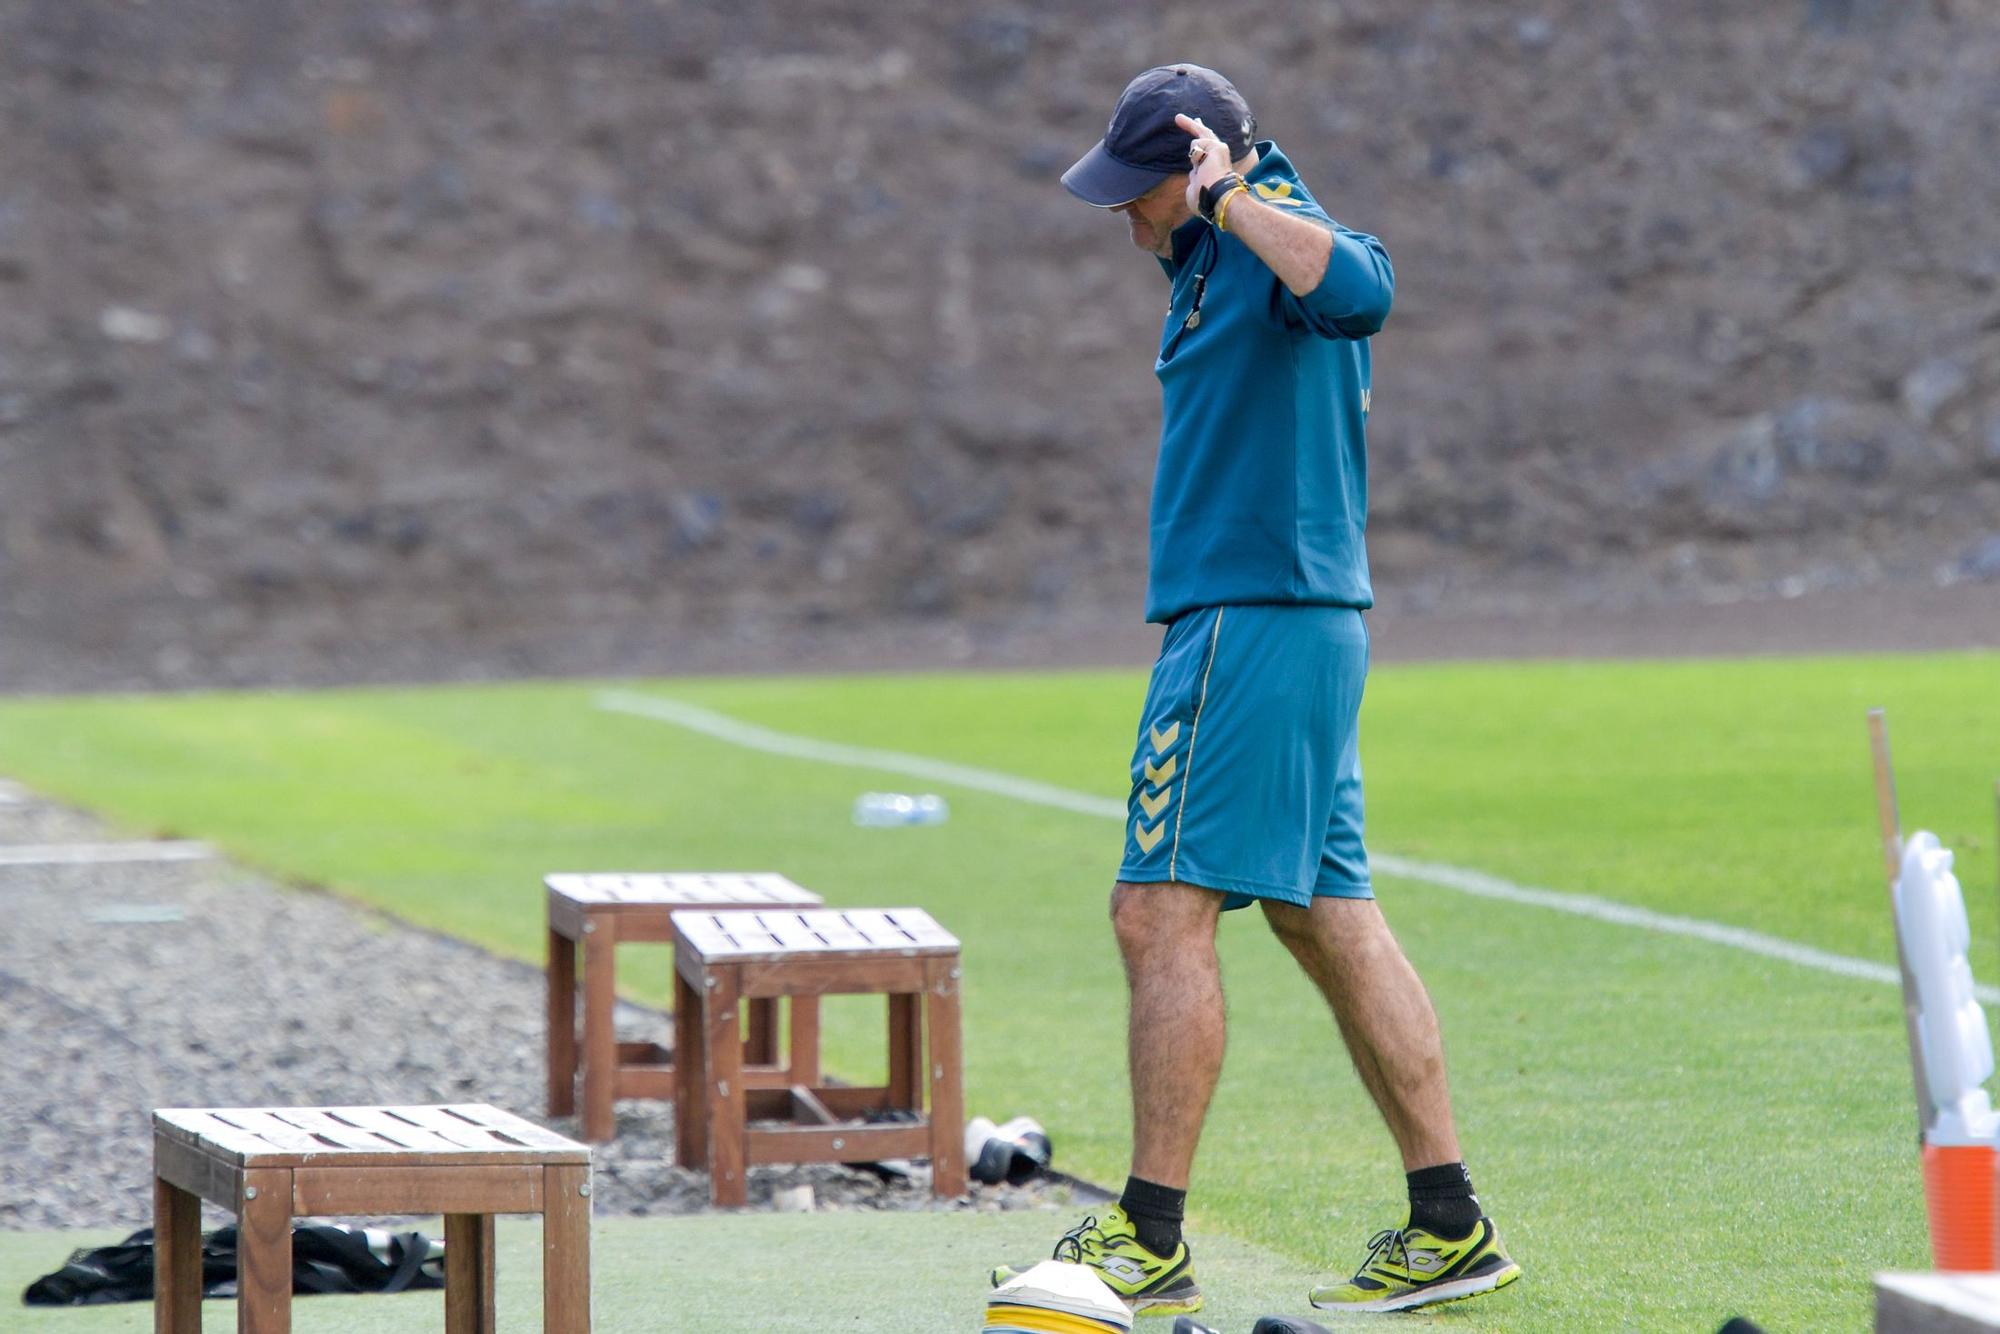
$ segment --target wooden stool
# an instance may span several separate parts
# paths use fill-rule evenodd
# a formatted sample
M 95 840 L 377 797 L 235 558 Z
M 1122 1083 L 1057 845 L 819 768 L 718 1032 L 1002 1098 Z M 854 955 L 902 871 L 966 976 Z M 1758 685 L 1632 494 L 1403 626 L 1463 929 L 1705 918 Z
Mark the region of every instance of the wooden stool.
M 766 1163 L 863 1162 L 903 1156 L 929 1156 L 937 1197 L 954 1198 L 965 1193 L 959 942 L 919 908 L 858 911 L 677 912 L 675 1035 L 684 1092 L 675 1110 L 676 1159 L 680 1166 L 710 1170 L 712 1201 L 720 1206 L 745 1204 L 747 1166 Z M 737 1034 L 739 1001 L 781 997 L 808 998 L 829 994 L 885 994 L 888 998 L 889 1084 L 879 1087 L 824 1087 L 803 1078 L 779 1087 L 746 1086 Z M 900 1124 L 869 1124 L 865 1117 L 878 1110 L 905 1113 Z M 752 1119 L 789 1122 L 775 1126 L 752 1124 Z
M 447 1334 L 494 1334 L 494 1213 L 540 1213 L 544 1220 L 544 1330 L 551 1334 L 582 1334 L 590 1329 L 590 1149 L 486 1104 L 453 1106 L 155 1110 L 155 1330 L 160 1334 L 195 1334 L 202 1326 L 201 1199 L 238 1214 L 238 1329 L 241 1334 L 287 1334 L 291 1323 L 293 1217 L 444 1213 Z
M 556 874 L 548 876 L 548 1033 L 549 1115 L 573 1114 L 579 1053 L 576 1032 L 576 948 L 583 945 L 582 1008 L 583 1138 L 596 1143 L 614 1135 L 613 1101 L 618 1098 L 675 1099 L 675 1077 L 671 1054 L 654 1042 L 617 1043 L 613 1026 L 616 945 L 633 942 L 674 943 L 671 913 L 680 908 L 713 911 L 766 907 L 818 907 L 822 899 L 778 874 Z M 752 1080 L 771 1087 L 818 1080 L 819 1039 L 817 999 L 805 998 L 792 1003 L 788 1066 L 777 1065 L 778 1015 L 775 1001 L 761 1000 L 751 1007 L 743 1060 Z

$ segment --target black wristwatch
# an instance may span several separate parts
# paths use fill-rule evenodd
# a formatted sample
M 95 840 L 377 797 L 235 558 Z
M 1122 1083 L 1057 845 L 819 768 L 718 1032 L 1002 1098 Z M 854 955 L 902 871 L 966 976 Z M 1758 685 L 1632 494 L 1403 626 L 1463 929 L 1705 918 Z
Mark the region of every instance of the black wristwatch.
M 1240 174 L 1233 172 L 1200 189 L 1197 198 L 1197 211 L 1201 217 L 1212 225 L 1216 222 L 1214 210 L 1217 204 L 1233 190 L 1246 187 L 1246 182 Z

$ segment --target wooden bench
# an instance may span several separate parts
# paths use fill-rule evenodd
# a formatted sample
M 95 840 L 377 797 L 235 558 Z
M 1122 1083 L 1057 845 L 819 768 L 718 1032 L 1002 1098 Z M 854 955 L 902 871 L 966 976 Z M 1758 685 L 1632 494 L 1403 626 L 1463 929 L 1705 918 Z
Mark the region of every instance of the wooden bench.
M 573 1115 L 580 1049 L 577 1038 L 577 948 L 582 945 L 582 1137 L 594 1143 L 612 1138 L 615 1128 L 613 1101 L 619 1098 L 675 1099 L 675 1077 L 671 1054 L 654 1042 L 617 1043 L 613 1026 L 616 946 L 635 942 L 674 943 L 671 914 L 678 910 L 717 911 L 774 907 L 818 907 L 823 900 L 780 875 L 767 873 L 558 874 L 545 877 L 548 900 L 548 1033 L 549 1115 Z M 792 1004 L 788 1063 L 778 1064 L 778 1015 L 776 1002 L 764 999 L 751 1007 L 744 1063 L 753 1081 L 771 1087 L 818 1080 L 818 1000 L 806 997 Z
M 582 1334 L 590 1329 L 590 1149 L 488 1105 L 229 1109 L 164 1109 L 154 1112 L 155 1238 L 155 1330 L 160 1334 L 196 1334 L 202 1325 L 201 1199 L 235 1212 L 238 1218 L 238 1329 L 241 1334 L 286 1334 L 291 1325 L 293 1218 L 310 1216 L 444 1214 L 447 1334 L 494 1334 L 494 1214 L 539 1212 L 544 1218 L 544 1330 L 551 1334 Z
M 714 1204 L 745 1204 L 748 1166 L 769 1163 L 860 1162 L 907 1156 L 930 1157 L 935 1195 L 954 1199 L 966 1190 L 964 1155 L 959 942 L 919 908 L 859 911 L 677 912 L 675 1040 L 681 1063 L 682 1095 L 675 1109 L 676 1161 L 684 1167 L 709 1169 Z M 877 1087 L 829 1087 L 801 1079 L 783 1087 L 746 1086 L 737 1034 L 739 1003 L 781 997 L 805 998 L 831 994 L 882 994 L 888 997 L 888 1085 Z M 900 1114 L 890 1124 L 879 1113 Z

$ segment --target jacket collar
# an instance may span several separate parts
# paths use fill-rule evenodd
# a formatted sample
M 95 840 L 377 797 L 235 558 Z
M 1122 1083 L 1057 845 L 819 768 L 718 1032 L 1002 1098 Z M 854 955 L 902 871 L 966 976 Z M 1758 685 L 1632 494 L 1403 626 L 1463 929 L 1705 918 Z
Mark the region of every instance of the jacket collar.
M 1296 171 L 1286 156 L 1272 140 L 1258 141 L 1255 146 L 1259 154 L 1259 161 L 1245 177 L 1252 183 L 1270 179 L 1297 181 Z

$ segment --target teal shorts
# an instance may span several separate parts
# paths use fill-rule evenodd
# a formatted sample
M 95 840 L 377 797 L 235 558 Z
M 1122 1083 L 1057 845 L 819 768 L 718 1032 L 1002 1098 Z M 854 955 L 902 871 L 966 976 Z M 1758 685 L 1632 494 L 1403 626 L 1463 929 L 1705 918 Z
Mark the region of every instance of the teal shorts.
M 1181 882 L 1226 893 L 1225 908 L 1242 908 L 1257 898 L 1305 907 L 1314 897 L 1373 898 L 1363 834 L 1362 780 L 1358 752 L 1358 716 L 1368 664 L 1369 640 L 1362 612 L 1352 608 L 1280 604 L 1225 606 L 1192 610 L 1170 623 L 1152 676 L 1133 760 L 1125 848 L 1118 879 L 1132 883 Z

